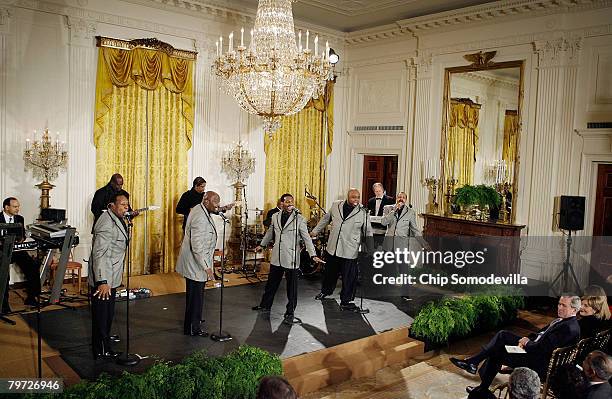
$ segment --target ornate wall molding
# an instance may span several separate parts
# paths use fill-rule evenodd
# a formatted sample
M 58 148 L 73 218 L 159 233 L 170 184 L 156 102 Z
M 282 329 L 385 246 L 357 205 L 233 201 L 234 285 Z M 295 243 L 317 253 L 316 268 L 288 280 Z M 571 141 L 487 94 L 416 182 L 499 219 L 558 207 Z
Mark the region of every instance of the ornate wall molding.
M 413 64 L 416 68 L 417 72 L 417 79 L 427 78 L 431 78 L 431 72 L 433 61 L 433 55 L 430 53 L 425 53 L 412 57 Z
M 594 9 L 604 8 L 612 6 L 612 0 L 587 0 L 579 2 L 567 1 L 531 0 L 504 0 L 426 16 L 397 21 L 396 23 L 370 29 L 353 32 L 348 35 L 345 42 L 348 46 L 374 42 L 409 35 L 419 36 L 436 33 L 442 30 L 457 29 L 487 24 L 498 23 L 512 20 L 518 17 L 535 17 L 563 13 L 574 13 Z M 479 46 L 475 48 L 489 48 L 484 46 Z
M 13 12 L 11 8 L 7 7 L 0 7 L 0 34 L 8 34 L 10 31 L 11 19 Z
M 576 66 L 579 60 L 580 51 L 582 47 L 582 37 L 574 36 L 569 37 L 560 37 L 550 40 L 540 41 L 536 41 L 533 43 L 535 52 L 538 54 L 539 68 L 548 67 L 571 66 Z
M 380 57 L 372 57 L 367 59 L 356 61 L 348 61 L 349 65 L 354 68 L 359 67 L 372 66 L 376 65 L 376 66 L 389 63 L 404 62 L 414 56 L 414 52 L 409 52 L 411 53 L 397 54 Z
M 70 16 L 66 16 L 66 24 L 70 33 L 70 45 L 74 46 L 93 47 L 94 43 L 93 39 L 94 39 L 97 29 L 98 22 Z

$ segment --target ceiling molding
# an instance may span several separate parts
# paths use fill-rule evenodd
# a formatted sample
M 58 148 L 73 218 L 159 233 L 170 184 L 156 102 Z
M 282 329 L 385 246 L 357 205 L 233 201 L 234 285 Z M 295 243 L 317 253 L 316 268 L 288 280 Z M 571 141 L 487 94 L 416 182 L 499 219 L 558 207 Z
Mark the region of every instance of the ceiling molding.
M 592 9 L 604 8 L 612 6 L 612 0 L 502 0 L 492 3 L 473 6 L 451 11 L 397 21 L 395 24 L 391 24 L 380 27 L 353 32 L 347 35 L 346 45 L 354 45 L 372 42 L 410 34 L 416 36 L 435 33 L 441 30 L 458 29 L 469 26 L 498 23 L 502 20 L 506 20 L 520 16 L 534 17 L 566 12 L 579 12 Z
M 410 0 L 354 0 L 351 2 L 346 2 L 346 6 L 337 5 L 331 2 L 324 0 L 300 0 L 301 3 L 339 14 L 350 17 L 365 15 L 383 9 L 398 7 L 406 4 Z

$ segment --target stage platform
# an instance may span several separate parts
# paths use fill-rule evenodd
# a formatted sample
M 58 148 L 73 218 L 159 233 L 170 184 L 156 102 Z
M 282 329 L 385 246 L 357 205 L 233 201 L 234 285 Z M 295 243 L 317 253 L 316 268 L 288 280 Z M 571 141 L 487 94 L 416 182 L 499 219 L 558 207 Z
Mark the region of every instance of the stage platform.
M 58 351 L 62 359 L 82 378 L 93 379 L 103 372 L 118 374 L 125 370 L 141 372 L 158 359 L 176 362 L 195 351 L 204 350 L 213 356 L 223 355 L 241 344 L 249 344 L 280 355 L 284 359 L 355 341 L 409 325 L 425 298 L 415 301 L 406 301 L 401 298 L 386 299 L 382 298 L 364 300 L 364 307 L 370 308 L 370 313 L 365 315 L 339 310 L 338 289 L 332 298 L 317 302 L 313 299 L 320 289 L 320 281 L 299 280 L 299 301 L 296 315 L 302 319 L 303 325 L 286 326 L 282 321 L 286 303 L 285 282 L 281 284 L 271 313 L 252 312 L 251 307 L 258 304 L 264 287 L 265 282 L 225 288 L 223 328 L 235 338 L 227 343 L 217 343 L 207 338 L 185 336 L 182 332 L 185 294 L 169 294 L 131 301 L 130 307 L 131 327 L 130 352 L 149 357 L 133 368 L 120 367 L 110 360 L 93 360 L 90 343 L 91 320 L 88 306 L 42 312 L 42 337 L 51 348 Z M 205 328 L 208 332 L 219 331 L 219 289 L 206 289 L 204 310 Z M 115 350 L 125 350 L 125 302 L 117 302 L 113 331 L 121 335 L 123 341 L 115 346 Z M 34 331 L 36 327 L 36 314 L 22 316 Z

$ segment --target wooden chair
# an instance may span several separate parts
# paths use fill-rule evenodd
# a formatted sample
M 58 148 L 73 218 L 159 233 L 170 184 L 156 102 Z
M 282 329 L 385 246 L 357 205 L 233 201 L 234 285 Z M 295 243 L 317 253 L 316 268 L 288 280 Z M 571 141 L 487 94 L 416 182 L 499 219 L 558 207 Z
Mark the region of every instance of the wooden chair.
M 574 363 L 577 351 L 577 345 L 574 345 L 555 349 L 552 354 L 548 367 L 546 377 L 543 385 L 541 398 L 545 399 L 548 397 L 556 398 L 554 392 L 550 388 L 550 384 L 553 377 L 560 368 L 561 366 Z
M 71 250 L 68 261 L 66 267 L 66 276 L 69 276 L 71 280 L 71 284 L 74 286 L 76 285 L 78 290 L 78 294 L 83 294 L 81 290 L 82 276 L 82 264 L 79 262 L 73 261 L 73 251 Z M 51 269 L 54 273 L 57 267 L 57 263 L 54 259 L 51 265 Z M 76 279 L 76 284 L 74 283 Z
M 589 338 L 582 339 L 577 345 L 576 360 L 577 364 L 581 364 L 588 354 L 595 350 L 606 350 L 609 341 L 612 334 L 612 329 L 608 329 L 598 333 L 594 336 Z

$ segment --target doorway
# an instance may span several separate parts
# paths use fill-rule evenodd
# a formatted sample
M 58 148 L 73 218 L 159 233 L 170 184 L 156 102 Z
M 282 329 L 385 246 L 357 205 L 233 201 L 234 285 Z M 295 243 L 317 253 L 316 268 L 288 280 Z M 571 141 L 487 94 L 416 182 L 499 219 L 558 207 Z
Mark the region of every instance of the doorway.
M 597 180 L 593 229 L 593 240 L 592 257 L 590 279 L 591 284 L 596 284 L 606 288 L 612 278 L 612 245 L 609 239 L 603 238 L 612 236 L 612 164 L 599 164 L 597 174 Z
M 395 197 L 397 188 L 398 162 L 398 155 L 389 156 L 379 155 L 364 155 L 363 169 L 362 194 L 361 200 L 363 205 L 367 206 L 368 199 L 374 196 L 372 189 L 372 185 L 377 182 L 382 182 L 388 196 Z

